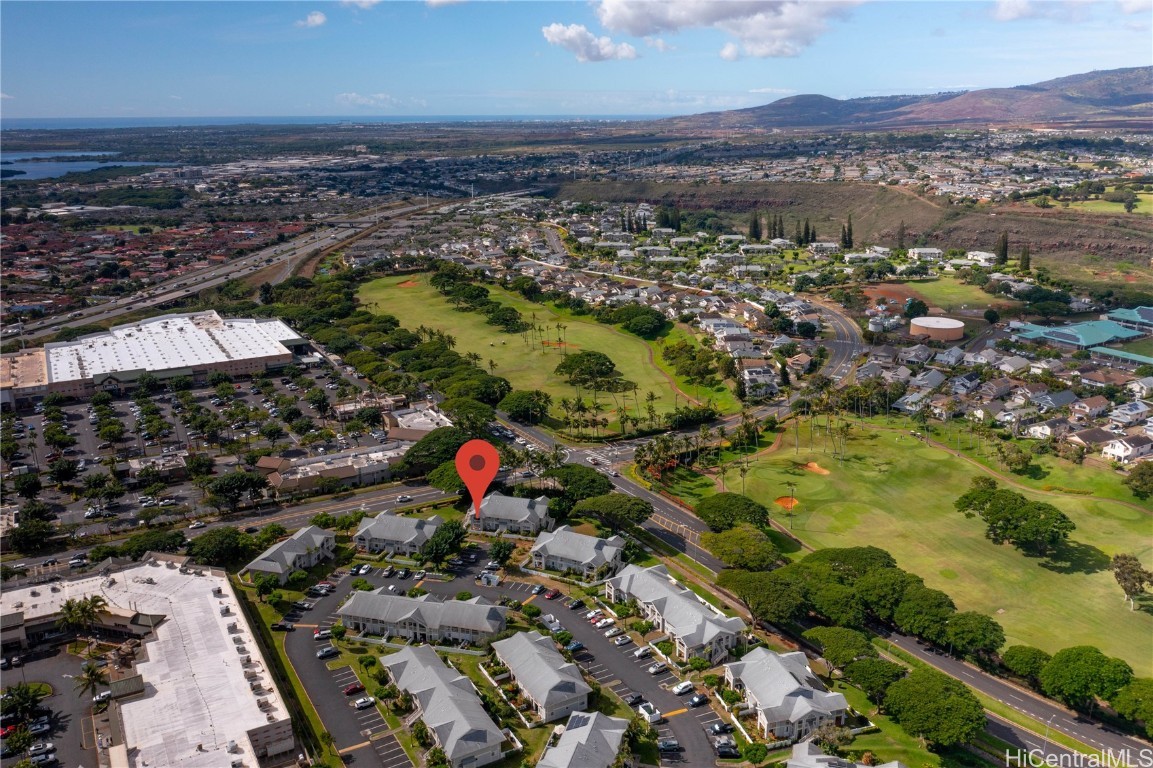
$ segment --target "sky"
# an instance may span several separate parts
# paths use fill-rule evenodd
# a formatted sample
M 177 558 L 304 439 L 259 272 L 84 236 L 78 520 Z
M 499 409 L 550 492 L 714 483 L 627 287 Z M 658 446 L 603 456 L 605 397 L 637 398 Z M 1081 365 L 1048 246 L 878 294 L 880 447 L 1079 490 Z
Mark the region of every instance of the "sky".
M 551 0 L 547 1 L 449 0 L 351 0 L 344 2 L 217 2 L 4 0 L 0 7 L 0 115 L 6 118 L 85 117 L 346 116 L 677 115 L 756 106 L 793 94 L 819 93 L 836 98 L 962 90 L 1020 85 L 1088 71 L 1153 64 L 1153 0 Z

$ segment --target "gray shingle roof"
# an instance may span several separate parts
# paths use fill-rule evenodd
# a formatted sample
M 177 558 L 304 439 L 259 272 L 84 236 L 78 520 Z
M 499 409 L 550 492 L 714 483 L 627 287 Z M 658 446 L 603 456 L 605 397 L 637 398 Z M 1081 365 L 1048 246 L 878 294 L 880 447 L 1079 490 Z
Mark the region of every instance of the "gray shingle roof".
M 718 634 L 743 632 L 746 626 L 740 618 L 719 615 L 706 606 L 688 589 L 675 584 L 665 567 L 658 565 L 645 569 L 635 565 L 629 565 L 610 581 L 614 588 L 635 597 L 642 602 L 652 604 L 663 618 L 667 626 L 690 647 L 711 642 Z
M 326 540 L 331 539 L 335 545 L 335 535 L 319 527 L 310 525 L 299 530 L 290 537 L 273 545 L 247 565 L 245 569 L 273 573 L 282 573 L 292 570 L 291 565 L 297 555 L 306 553 L 322 548 Z
M 505 629 L 507 607 L 492 605 L 479 596 L 468 601 L 453 600 L 442 602 L 431 594 L 413 598 L 377 592 L 355 591 L 350 599 L 337 612 L 342 616 L 365 618 L 392 625 L 407 620 L 417 620 L 433 632 L 447 626 L 494 634 Z
M 737 662 L 724 665 L 734 679 L 739 679 L 760 705 L 769 722 L 797 722 L 812 712 L 829 715 L 847 709 L 847 701 L 842 694 L 828 692 L 810 668 L 803 652 L 780 654 L 758 647 Z
M 365 537 L 373 539 L 410 544 L 419 547 L 429 539 L 443 521 L 440 517 L 435 515 L 426 519 L 401 516 L 389 513 L 382 513 L 373 518 L 365 518 L 361 520 L 355 538 Z
M 558 527 L 554 532 L 543 532 L 539 534 L 531 550 L 533 554 L 540 553 L 546 556 L 558 557 L 594 567 L 599 567 L 616 559 L 617 554 L 624 548 L 625 540 L 619 536 L 612 536 L 610 540 L 578 533 L 566 525 Z
M 514 675 L 518 683 L 533 700 L 547 708 L 564 703 L 580 695 L 591 693 L 591 688 L 584 680 L 575 664 L 565 661 L 556 648 L 551 638 L 542 636 L 538 631 L 519 633 L 504 640 L 492 643 L 492 647 Z
M 480 510 L 481 517 L 522 523 L 528 521 L 533 521 L 538 525 L 548 513 L 548 498 L 544 496 L 533 499 L 506 496 L 498 492 L 493 492 L 483 500 Z
M 610 717 L 598 712 L 572 714 L 567 723 L 565 731 L 556 745 L 548 749 L 537 764 L 537 768 L 607 768 L 613 764 L 621 745 L 628 723 L 626 719 Z
M 503 734 L 485 711 L 475 689 L 468 678 L 447 667 L 430 646 L 407 647 L 394 655 L 382 657 L 381 664 L 387 668 L 398 687 L 409 692 L 420 703 L 423 721 L 429 729 L 436 733 L 438 742 L 452 763 L 505 740 Z

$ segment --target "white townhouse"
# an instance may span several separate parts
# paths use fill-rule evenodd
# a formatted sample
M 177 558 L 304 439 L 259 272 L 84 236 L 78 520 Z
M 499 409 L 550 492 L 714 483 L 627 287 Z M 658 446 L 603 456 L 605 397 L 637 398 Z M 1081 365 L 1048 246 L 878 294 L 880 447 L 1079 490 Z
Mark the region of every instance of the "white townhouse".
M 443 521 L 439 516 L 434 515 L 426 519 L 396 515 L 385 511 L 375 517 L 367 517 L 362 519 L 353 540 L 359 549 L 372 553 L 387 552 L 397 556 L 411 557 L 419 553 L 424 544 L 429 540 Z
M 728 686 L 744 694 L 745 701 L 756 713 L 758 727 L 764 739 L 780 741 L 796 741 L 804 739 L 820 726 L 827 724 L 844 725 L 849 705 L 842 694 L 829 692 L 811 669 L 803 652 L 779 654 L 758 646 L 739 661 L 725 665 L 725 679 Z
M 550 530 L 554 522 L 548 514 L 548 497 L 542 496 L 532 499 L 506 496 L 498 492 L 492 492 L 482 501 L 479 516 L 469 515 L 468 517 L 472 530 L 483 532 L 505 532 L 522 535 L 534 535 L 543 530 Z
M 397 653 L 381 657 L 380 663 L 388 672 L 397 687 L 411 694 L 416 705 L 417 715 L 431 732 L 436 743 L 445 753 L 454 768 L 478 768 L 503 759 L 506 745 L 512 749 L 503 732 L 486 712 L 475 687 L 467 677 L 448 667 L 430 645 L 407 647 Z
M 504 664 L 542 722 L 550 722 L 588 708 L 588 700 L 592 690 L 575 664 L 564 660 L 552 639 L 535 631 L 527 633 L 522 632 L 491 644 L 498 659 Z
M 536 569 L 577 573 L 585 581 L 614 574 L 621 567 L 625 541 L 620 535 L 606 539 L 578 533 L 565 524 L 550 532 L 540 532 L 531 550 L 532 567 Z
M 379 635 L 383 637 L 402 637 L 414 642 L 438 643 L 467 641 L 473 643 L 506 630 L 507 607 L 494 605 L 479 595 L 466 601 L 454 600 L 443 601 L 431 594 L 414 597 L 394 595 L 382 588 L 371 592 L 354 591 L 351 597 L 337 612 L 344 626 L 355 632 Z
M 290 537 L 274 544 L 247 565 L 241 572 L 255 575 L 261 573 L 273 574 L 281 585 L 285 584 L 290 575 L 296 571 L 311 568 L 323 560 L 332 558 L 335 552 L 336 539 L 334 534 L 316 526 L 308 526 L 299 530 Z
M 723 659 L 736 644 L 746 625 L 740 618 L 725 616 L 674 580 L 663 565 L 644 568 L 630 564 L 616 577 L 606 582 L 606 594 L 609 601 L 625 603 L 632 599 L 636 600 L 645 619 L 653 622 L 659 630 L 666 633 L 674 644 L 677 657 L 685 660 L 699 656 L 713 663 Z

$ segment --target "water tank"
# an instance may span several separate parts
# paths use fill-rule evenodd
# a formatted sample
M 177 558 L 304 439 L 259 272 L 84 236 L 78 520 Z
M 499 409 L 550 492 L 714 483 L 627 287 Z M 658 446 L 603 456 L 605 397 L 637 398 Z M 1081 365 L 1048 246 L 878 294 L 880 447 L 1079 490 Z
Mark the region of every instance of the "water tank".
M 868 322 L 867 328 L 871 332 L 876 333 L 880 333 L 884 331 L 884 321 L 879 318 L 871 318 Z
M 909 331 L 910 335 L 923 335 L 933 340 L 942 341 L 957 341 L 963 339 L 965 326 L 963 321 L 944 317 L 918 317 L 911 321 Z

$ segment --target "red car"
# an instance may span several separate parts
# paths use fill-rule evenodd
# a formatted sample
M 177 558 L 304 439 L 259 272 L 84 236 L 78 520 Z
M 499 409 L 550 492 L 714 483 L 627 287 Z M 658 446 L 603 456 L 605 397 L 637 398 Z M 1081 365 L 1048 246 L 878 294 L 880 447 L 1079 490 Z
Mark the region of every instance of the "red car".
M 18 725 L 11 725 L 0 728 L 0 738 L 6 738 L 13 734 L 20 726 Z
M 556 599 L 561 593 L 556 589 L 550 589 L 543 593 L 543 597 L 548 600 Z
M 353 695 L 365 691 L 365 687 L 362 683 L 356 682 L 346 686 L 343 690 L 344 695 Z

